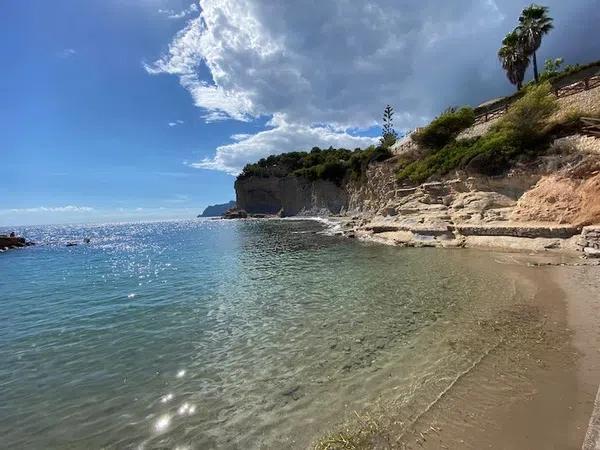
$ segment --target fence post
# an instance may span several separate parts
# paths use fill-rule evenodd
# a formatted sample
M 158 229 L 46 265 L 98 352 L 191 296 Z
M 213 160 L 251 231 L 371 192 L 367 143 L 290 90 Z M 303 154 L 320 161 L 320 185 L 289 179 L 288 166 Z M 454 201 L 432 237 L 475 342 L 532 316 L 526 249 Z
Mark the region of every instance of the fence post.
M 585 90 L 589 90 L 589 78 L 586 78 L 584 81 L 584 88 Z

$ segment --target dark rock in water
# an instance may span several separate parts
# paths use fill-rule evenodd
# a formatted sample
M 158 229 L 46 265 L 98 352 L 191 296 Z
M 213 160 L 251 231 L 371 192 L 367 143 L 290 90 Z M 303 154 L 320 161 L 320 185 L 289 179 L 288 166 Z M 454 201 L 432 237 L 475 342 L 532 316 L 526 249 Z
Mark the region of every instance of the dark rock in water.
M 91 241 L 91 239 L 89 238 L 85 238 L 84 241 L 85 244 L 89 244 Z
M 76 246 L 79 244 L 72 242 L 68 242 L 66 245 L 66 247 Z
M 303 395 L 301 392 L 301 388 L 300 384 L 295 386 L 291 387 L 282 392 L 282 395 L 286 397 L 290 397 L 295 401 L 299 400 Z
M 236 202 L 232 200 L 228 203 L 222 204 L 211 205 L 205 208 L 202 214 L 198 215 L 197 218 L 204 217 L 218 217 L 224 215 L 228 210 L 236 208 Z
M 0 235 L 0 248 L 4 249 L 8 249 L 24 247 L 34 245 L 34 243 L 27 241 L 24 237 L 16 236 L 12 232 L 10 236 L 4 235 Z
M 227 219 L 244 219 L 248 217 L 248 213 L 245 210 L 234 208 L 227 210 L 223 215 L 222 218 Z

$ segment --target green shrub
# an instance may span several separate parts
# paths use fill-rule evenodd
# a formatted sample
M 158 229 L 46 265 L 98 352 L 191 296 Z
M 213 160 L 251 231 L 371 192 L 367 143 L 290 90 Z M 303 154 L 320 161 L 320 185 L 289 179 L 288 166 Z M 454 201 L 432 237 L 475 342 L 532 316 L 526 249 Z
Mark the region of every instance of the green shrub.
M 467 140 L 452 141 L 423 159 L 408 163 L 398 169 L 397 176 L 399 181 L 409 180 L 414 183 L 421 183 L 433 177 L 442 176 L 456 169 L 467 169 L 488 175 L 496 175 L 505 171 L 518 160 L 532 157 L 541 149 L 545 148 L 547 143 L 547 125 L 549 117 L 557 110 L 558 106 L 547 82 L 527 89 L 523 96 L 514 102 L 506 113 L 488 133 L 481 137 Z
M 350 175 L 353 180 L 358 180 L 362 179 L 366 172 L 368 165 L 374 162 L 384 161 L 392 156 L 391 151 L 386 147 L 380 146 L 376 147 L 372 146 L 362 151 L 356 152 L 350 157 L 349 163 Z
M 544 133 L 544 128 L 547 123 L 547 119 L 558 110 L 558 104 L 556 99 L 551 93 L 551 85 L 547 82 L 539 85 L 528 87 L 524 96 L 517 100 L 512 104 L 507 112 L 498 122 L 494 127 L 495 131 L 503 131 L 515 134 L 524 144 L 537 142 Z
M 397 177 L 399 181 L 409 180 L 414 183 L 422 183 L 435 176 L 442 176 L 453 170 L 470 167 L 478 172 L 490 175 L 495 175 L 506 169 L 506 165 L 515 155 L 519 147 L 513 134 L 502 132 L 493 132 L 477 138 L 452 142 L 440 150 L 423 159 L 412 162 L 398 170 Z M 476 168 L 471 164 L 477 161 Z
M 452 109 L 445 112 L 435 119 L 426 127 L 413 134 L 412 139 L 417 143 L 422 146 L 433 149 L 440 149 L 452 141 L 460 132 L 474 124 L 475 120 L 475 115 L 473 109 L 469 107 L 463 107 L 457 110 Z

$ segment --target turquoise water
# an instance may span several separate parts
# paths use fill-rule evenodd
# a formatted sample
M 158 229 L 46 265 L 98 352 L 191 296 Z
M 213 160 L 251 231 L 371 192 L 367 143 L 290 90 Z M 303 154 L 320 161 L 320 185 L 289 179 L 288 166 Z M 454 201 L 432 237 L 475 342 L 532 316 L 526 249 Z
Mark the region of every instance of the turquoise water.
M 493 343 L 480 336 L 462 349 L 453 342 L 449 353 L 447 341 L 476 330 L 475 322 L 520 299 L 511 276 L 488 256 L 432 249 L 400 249 L 362 243 L 327 234 L 323 224 L 313 221 L 203 221 L 21 228 L 17 230 L 40 245 L 0 254 L 0 424 L 1 448 L 303 448 L 348 417 L 383 398 L 404 405 L 407 416 L 416 414 L 480 353 Z M 68 241 L 80 242 L 78 246 L 66 247 Z

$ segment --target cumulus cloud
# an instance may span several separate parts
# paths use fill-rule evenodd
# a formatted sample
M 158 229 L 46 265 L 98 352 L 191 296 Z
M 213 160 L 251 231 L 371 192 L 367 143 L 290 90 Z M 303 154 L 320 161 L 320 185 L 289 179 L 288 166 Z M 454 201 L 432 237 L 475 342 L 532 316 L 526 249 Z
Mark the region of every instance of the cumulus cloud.
M 199 11 L 199 7 L 196 3 L 192 3 L 189 7 L 181 11 L 177 11 L 170 9 L 158 9 L 158 13 L 165 16 L 170 19 L 180 19 L 188 17 Z
M 200 15 L 189 22 L 174 38 L 165 54 L 145 69 L 152 74 L 166 73 L 178 76 L 183 87 L 188 90 L 207 121 L 230 119 L 249 121 L 261 116 L 272 117 L 277 114 L 279 126 L 219 148 L 213 159 L 200 163 L 199 167 L 235 167 L 220 164 L 223 149 L 250 152 L 248 144 L 269 135 L 272 141 L 288 142 L 291 128 L 306 136 L 309 129 L 330 130 L 325 134 L 335 140 L 343 139 L 348 129 L 365 128 L 378 124 L 383 107 L 389 103 L 396 108 L 396 129 L 409 129 L 422 124 L 449 105 L 474 104 L 512 90 L 500 68 L 496 52 L 503 35 L 514 27 L 519 12 L 525 5 L 522 0 L 459 0 L 448 2 L 437 0 L 373 0 L 366 2 L 335 0 L 270 1 L 266 0 L 200 0 Z M 585 39 L 570 40 L 564 36 L 592 34 L 600 14 L 590 1 L 574 0 L 575 5 L 557 0 L 547 0 L 558 27 L 544 42 L 538 59 L 554 56 L 566 56 L 588 54 L 590 59 L 600 52 L 600 41 Z M 276 151 L 293 150 L 289 146 Z M 242 160 L 241 152 L 235 160 Z
M 293 150 L 306 150 L 315 146 L 324 147 L 332 146 L 353 149 L 359 147 L 363 148 L 376 143 L 378 139 L 374 138 L 354 136 L 346 132 L 340 132 L 326 126 L 309 126 L 297 124 L 292 125 L 286 122 L 278 122 L 274 128 L 263 131 L 253 135 L 235 135 L 231 137 L 235 142 L 230 144 L 219 146 L 214 157 L 205 159 L 200 162 L 189 164 L 193 167 L 223 171 L 236 176 L 246 163 L 257 160 L 272 154 Z

